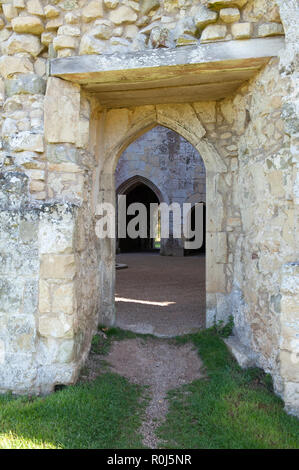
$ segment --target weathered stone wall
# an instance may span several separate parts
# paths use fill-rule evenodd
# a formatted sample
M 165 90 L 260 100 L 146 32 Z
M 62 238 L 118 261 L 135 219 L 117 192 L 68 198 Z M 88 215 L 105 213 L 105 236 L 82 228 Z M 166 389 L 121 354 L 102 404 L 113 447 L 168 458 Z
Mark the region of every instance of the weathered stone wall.
M 299 290 L 298 273 L 298 261 L 299 257 L 298 250 L 298 237 L 299 231 L 298 227 L 299 217 L 299 166 L 298 162 L 299 152 L 299 99 L 298 95 L 299 83 L 298 77 L 299 61 L 298 45 L 299 39 L 298 23 L 299 19 L 299 9 L 298 2 L 291 0 L 287 1 L 277 0 L 286 35 L 286 50 L 280 57 L 280 74 L 289 80 L 289 87 L 283 98 L 283 107 L 282 116 L 285 123 L 285 133 L 289 140 L 290 178 L 290 197 L 294 205 L 294 218 L 292 222 L 292 228 L 294 243 L 293 261 L 282 266 L 281 273 L 281 313 L 280 322 L 281 326 L 280 347 L 280 369 L 283 380 L 283 396 L 288 412 L 299 416 L 299 384 L 298 361 L 299 341 L 298 294 Z
M 177 202 L 182 204 L 191 198 L 197 198 L 197 202 L 205 201 L 205 170 L 204 163 L 201 157 L 194 147 L 182 137 L 171 130 L 161 126 L 157 126 L 145 134 L 130 145 L 120 157 L 115 173 L 116 189 L 128 179 L 138 175 L 145 177 L 155 184 L 163 196 L 163 200 L 168 203 Z
M 222 100 L 220 106 L 227 122 L 231 122 L 233 133 L 241 136 L 237 139 L 238 173 L 232 197 L 240 203 L 240 230 L 229 238 L 229 249 L 234 260 L 234 276 L 232 298 L 236 334 L 252 362 L 272 374 L 276 391 L 285 399 L 287 411 L 299 415 L 299 400 L 298 337 L 299 333 L 298 312 L 298 157 L 298 27 L 299 10 L 295 2 L 282 2 L 282 16 L 287 35 L 287 48 L 281 55 L 280 61 L 274 60 L 232 99 Z
M 1 220 L 0 227 L 0 345 L 1 352 L 0 363 L 0 391 L 12 389 L 21 393 L 35 388 L 35 380 L 37 368 L 34 358 L 37 340 L 36 320 L 38 305 L 39 261 L 38 238 L 38 228 L 39 210 L 34 208 L 25 208 L 28 191 L 28 179 L 24 174 L 17 172 L 2 172 L 0 180 L 0 205 L 1 209 L 0 216 Z
M 2 259 L 0 308 L 2 345 L 1 380 L 2 390 L 43 393 L 53 390 L 54 384 L 74 382 L 80 367 L 88 352 L 92 335 L 98 323 L 99 307 L 99 263 L 91 196 L 91 185 L 94 167 L 94 151 L 89 141 L 90 105 L 78 88 L 59 81 L 48 81 L 46 101 L 44 97 L 46 82 L 35 74 L 20 74 L 6 83 L 6 98 L 3 108 L 0 201 L 3 221 L 1 225 L 0 250 Z M 48 119 L 43 123 L 44 109 Z
M 78 208 L 72 204 L 42 203 L 32 203 L 29 199 L 28 177 L 21 172 L 4 171 L 1 175 L 0 195 L 1 205 L 0 255 L 1 259 L 0 280 L 1 355 L 0 366 L 0 389 L 4 391 L 45 393 L 51 391 L 56 384 L 74 381 L 80 364 L 89 347 L 90 335 L 85 342 L 90 328 L 83 315 L 87 308 L 89 319 L 92 312 L 92 306 L 86 302 L 85 308 L 80 313 L 76 291 L 76 285 L 80 280 L 80 269 L 74 257 L 80 255 L 76 247 L 76 232 L 75 227 Z
M 233 199 L 238 202 L 240 210 L 238 233 L 232 234 L 229 238 L 229 244 L 234 263 L 233 298 L 235 327 L 235 333 L 254 355 L 256 363 L 273 374 L 277 391 L 282 391 L 279 358 L 280 336 L 280 293 L 281 271 L 283 264 L 293 260 L 295 247 L 294 232 L 294 207 L 292 195 L 292 160 L 289 153 L 289 137 L 285 135 L 284 122 L 282 118 L 283 108 L 283 98 L 289 85 L 288 79 L 280 76 L 277 60 L 272 60 L 270 64 L 232 99 L 223 100 L 220 105 L 226 120 L 230 122 L 237 138 L 238 170 L 233 193 Z
M 114 0 L 63 0 L 52 2 L 41 0 L 12 0 L 1 4 L 2 13 L 0 17 L 0 38 L 2 54 L 13 55 L 19 52 L 28 53 L 32 56 L 45 55 L 64 57 L 81 54 L 104 54 L 122 51 L 140 51 L 148 48 L 181 46 L 217 40 L 244 39 L 252 37 L 264 37 L 283 34 L 278 9 L 274 2 L 263 0 Z

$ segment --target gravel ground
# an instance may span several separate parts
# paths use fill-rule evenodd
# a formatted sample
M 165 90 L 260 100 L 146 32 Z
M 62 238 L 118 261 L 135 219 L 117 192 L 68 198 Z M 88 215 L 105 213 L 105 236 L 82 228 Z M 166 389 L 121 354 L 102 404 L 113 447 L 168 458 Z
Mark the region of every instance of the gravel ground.
M 205 327 L 205 255 L 190 257 L 164 257 L 154 253 L 129 253 L 117 255 L 117 262 L 128 264 L 128 269 L 116 270 L 116 325 L 123 329 L 131 330 L 137 333 L 150 334 L 161 337 L 170 337 L 185 334 L 196 331 Z

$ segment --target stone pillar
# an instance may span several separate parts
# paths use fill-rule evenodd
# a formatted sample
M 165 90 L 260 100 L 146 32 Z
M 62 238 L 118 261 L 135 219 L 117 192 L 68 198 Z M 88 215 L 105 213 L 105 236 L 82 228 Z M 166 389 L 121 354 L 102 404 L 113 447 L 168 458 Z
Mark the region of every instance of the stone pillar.
M 288 412 L 299 417 L 299 313 L 298 309 L 299 301 L 299 293 L 298 289 L 299 281 L 299 262 L 287 264 L 283 266 L 282 271 L 281 298 L 281 329 L 280 352 L 280 367 L 281 375 L 284 385 L 283 398 L 285 402 L 285 407 Z
M 115 262 L 116 242 L 115 238 L 98 239 L 99 249 L 99 265 L 100 287 L 99 323 L 105 325 L 110 326 L 114 324 L 115 320 Z M 103 173 L 100 176 L 99 186 L 98 203 L 102 202 L 112 204 L 113 207 L 116 207 L 115 194 L 115 188 L 114 175 L 110 173 L 107 174 Z
M 12 391 L 18 393 L 26 393 L 30 391 L 38 391 L 37 381 L 38 367 L 35 358 L 38 346 L 38 336 L 36 328 L 38 301 L 39 256 L 38 251 L 38 237 L 39 209 L 28 205 L 28 177 L 20 171 L 1 172 L 0 179 L 0 392 Z
M 207 303 L 207 315 L 206 326 L 209 327 L 220 321 L 227 321 L 231 313 L 229 307 L 229 301 L 227 285 L 227 274 L 226 270 L 228 261 L 228 243 L 226 230 L 227 228 L 225 214 L 225 195 L 221 193 L 219 185 L 219 180 L 222 174 L 220 173 L 213 173 L 208 171 L 206 179 L 207 189 L 206 229 L 206 281 Z

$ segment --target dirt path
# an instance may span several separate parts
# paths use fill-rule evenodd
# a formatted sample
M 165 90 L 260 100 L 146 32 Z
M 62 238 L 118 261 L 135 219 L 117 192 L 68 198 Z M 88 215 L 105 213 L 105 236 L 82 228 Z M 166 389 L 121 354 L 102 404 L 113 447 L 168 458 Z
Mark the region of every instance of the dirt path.
M 143 444 L 148 447 L 154 449 L 159 447 L 159 442 L 155 433 L 157 428 L 165 418 L 168 408 L 167 395 L 167 391 L 175 388 L 181 385 L 189 383 L 204 376 L 202 361 L 200 359 L 196 351 L 191 344 L 177 345 L 165 339 L 147 339 L 137 338 L 120 341 L 115 341 L 112 346 L 108 355 L 103 357 L 110 365 L 111 370 L 125 377 L 133 383 L 149 386 L 150 400 L 146 410 L 145 418 L 140 429 L 143 439 Z

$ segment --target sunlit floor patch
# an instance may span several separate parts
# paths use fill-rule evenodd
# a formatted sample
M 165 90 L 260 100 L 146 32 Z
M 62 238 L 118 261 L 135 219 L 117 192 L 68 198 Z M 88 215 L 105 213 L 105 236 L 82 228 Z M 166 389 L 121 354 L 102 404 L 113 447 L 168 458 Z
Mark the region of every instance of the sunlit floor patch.
M 176 303 L 177 302 L 172 302 L 168 301 L 162 302 L 149 301 L 143 300 L 131 299 L 119 297 L 115 297 L 115 301 L 117 302 L 121 302 L 134 303 L 146 305 L 160 306 L 162 307 L 172 305 Z
M 197 331 L 205 327 L 205 256 L 183 257 L 168 257 L 153 253 L 129 253 L 117 255 L 117 262 L 128 264 L 128 269 L 116 271 L 116 325 L 120 328 L 138 333 L 155 335 L 161 337 L 171 337 Z

